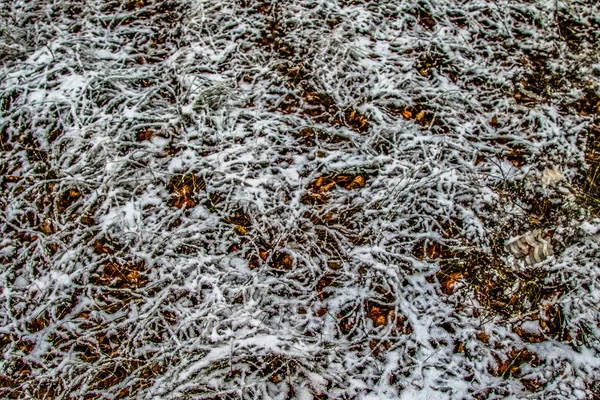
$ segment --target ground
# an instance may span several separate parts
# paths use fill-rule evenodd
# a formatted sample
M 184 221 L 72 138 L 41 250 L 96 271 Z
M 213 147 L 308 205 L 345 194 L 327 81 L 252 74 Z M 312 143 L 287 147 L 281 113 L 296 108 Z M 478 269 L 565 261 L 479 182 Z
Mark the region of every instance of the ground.
M 600 204 L 600 5 L 594 0 L 441 0 L 437 1 L 245 0 L 14 0 L 0 3 L 0 264 L 0 398 L 142 399 L 490 399 L 511 398 L 600 399 L 600 285 L 599 276 Z

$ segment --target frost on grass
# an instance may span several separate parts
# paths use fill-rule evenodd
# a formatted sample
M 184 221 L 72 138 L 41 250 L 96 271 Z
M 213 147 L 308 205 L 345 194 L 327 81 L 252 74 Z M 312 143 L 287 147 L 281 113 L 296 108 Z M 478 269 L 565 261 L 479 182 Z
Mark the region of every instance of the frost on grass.
M 28 2 L 17 0 L 0 4 L 0 81 L 1 261 L 0 393 L 3 398 L 374 398 L 589 398 L 600 396 L 598 245 L 600 114 L 599 7 L 592 1 L 421 1 L 223 1 L 161 0 Z M 535 265 L 522 265 L 504 248 L 509 239 L 533 232 L 550 232 L 553 255 Z

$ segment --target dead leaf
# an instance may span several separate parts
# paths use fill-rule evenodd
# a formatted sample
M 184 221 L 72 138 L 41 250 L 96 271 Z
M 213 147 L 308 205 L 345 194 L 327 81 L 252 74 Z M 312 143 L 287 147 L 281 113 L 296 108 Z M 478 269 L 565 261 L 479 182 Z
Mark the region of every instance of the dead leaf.
M 247 234 L 248 232 L 247 228 L 241 225 L 235 225 L 234 227 L 234 231 L 238 234 L 242 236 Z
M 354 178 L 350 184 L 346 186 L 346 189 L 350 190 L 355 189 L 364 188 L 366 184 L 365 178 L 363 176 L 359 175 Z
M 442 275 L 441 282 L 440 281 L 442 293 L 446 295 L 450 295 L 454 293 L 456 289 L 455 287 L 457 283 L 463 276 L 462 272 L 454 272 L 454 273 Z
M 40 224 L 39 228 L 44 234 L 49 235 L 50 235 L 56 232 L 52 219 L 47 218 Z

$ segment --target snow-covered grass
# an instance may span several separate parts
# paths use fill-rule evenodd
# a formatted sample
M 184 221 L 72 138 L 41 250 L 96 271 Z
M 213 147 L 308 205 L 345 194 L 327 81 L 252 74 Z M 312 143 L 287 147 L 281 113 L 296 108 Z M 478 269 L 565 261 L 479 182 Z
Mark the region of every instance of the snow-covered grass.
M 14 0 L 0 3 L 0 215 L 2 222 L 0 285 L 0 396 L 4 398 L 135 398 L 464 399 L 521 398 L 586 399 L 600 397 L 600 327 L 598 157 L 600 126 L 600 7 L 595 1 L 501 0 L 378 1 L 36 0 Z M 534 231 L 550 236 L 555 256 L 531 267 L 514 258 L 504 246 L 510 239 Z

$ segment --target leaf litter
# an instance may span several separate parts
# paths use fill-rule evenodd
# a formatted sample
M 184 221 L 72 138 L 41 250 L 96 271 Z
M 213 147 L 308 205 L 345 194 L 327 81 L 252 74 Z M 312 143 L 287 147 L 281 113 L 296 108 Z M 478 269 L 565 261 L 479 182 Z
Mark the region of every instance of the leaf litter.
M 584 399 L 600 397 L 598 252 L 600 67 L 598 41 L 600 7 L 593 1 L 439 2 L 176 0 L 14 2 L 0 4 L 0 215 L 2 219 L 0 348 L 3 353 L 0 392 L 2 398 L 330 398 L 537 398 Z

